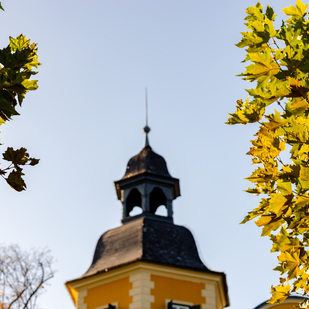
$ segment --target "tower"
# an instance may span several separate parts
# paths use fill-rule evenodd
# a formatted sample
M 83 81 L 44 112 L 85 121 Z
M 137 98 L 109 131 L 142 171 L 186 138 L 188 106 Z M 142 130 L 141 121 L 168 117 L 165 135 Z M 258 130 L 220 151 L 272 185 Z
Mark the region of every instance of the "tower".
M 147 125 L 144 129 L 145 135 L 145 145 L 141 152 L 129 160 L 125 174 L 121 179 L 115 182 L 117 196 L 122 204 L 122 225 L 106 232 L 99 238 L 91 265 L 84 275 L 78 278 L 67 282 L 66 286 L 77 309 L 105 309 L 109 308 L 126 309 L 183 309 L 187 308 L 214 309 L 221 309 L 229 305 L 225 273 L 209 270 L 200 259 L 194 239 L 191 233 L 187 228 L 173 224 L 173 200 L 180 196 L 179 180 L 170 175 L 164 158 L 153 151 L 149 144 L 148 134 L 150 129 Z M 162 204 L 166 209 L 166 216 L 159 215 L 156 211 Z M 138 215 L 131 214 L 134 207 L 139 207 L 141 211 Z
M 115 182 L 115 186 L 118 199 L 121 200 L 123 207 L 123 217 L 122 222 L 124 223 L 133 219 L 135 220 L 136 216 L 131 217 L 130 214 L 134 207 L 140 207 L 142 212 L 140 216 L 149 217 L 172 222 L 173 220 L 173 212 L 172 201 L 180 195 L 179 180 L 170 176 L 166 163 L 163 157 L 155 153 L 150 146 L 148 139 L 149 128 L 147 125 L 144 129 L 146 138 L 145 139 L 145 146 L 140 153 L 133 157 L 129 160 L 125 174 L 121 180 Z M 162 216 L 160 217 L 155 214 L 157 209 L 161 205 L 165 205 L 167 212 L 167 217 Z

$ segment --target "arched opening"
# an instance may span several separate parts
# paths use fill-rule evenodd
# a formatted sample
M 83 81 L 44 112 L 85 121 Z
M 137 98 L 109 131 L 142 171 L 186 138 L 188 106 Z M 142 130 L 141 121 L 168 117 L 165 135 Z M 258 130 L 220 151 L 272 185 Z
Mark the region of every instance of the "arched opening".
M 132 210 L 130 211 L 129 215 L 130 217 L 138 215 L 142 213 L 143 212 L 141 207 L 139 206 L 134 206 Z
M 150 213 L 154 214 L 158 214 L 156 212 L 159 207 L 159 206 L 164 205 L 166 210 L 167 200 L 166 202 L 166 197 L 162 190 L 158 187 L 155 187 L 150 194 Z
M 135 188 L 131 190 L 126 200 L 126 215 L 129 216 L 133 216 L 142 213 L 142 210 L 141 193 Z
M 160 205 L 157 209 L 155 213 L 157 215 L 163 216 L 167 217 L 168 215 L 167 209 L 165 205 Z

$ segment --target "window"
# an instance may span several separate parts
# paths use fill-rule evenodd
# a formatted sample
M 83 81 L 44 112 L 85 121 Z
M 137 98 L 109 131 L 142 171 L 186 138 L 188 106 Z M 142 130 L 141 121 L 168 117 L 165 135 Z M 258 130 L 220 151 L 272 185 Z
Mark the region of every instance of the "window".
M 150 212 L 151 214 L 155 214 L 158 207 L 164 204 L 166 209 L 167 201 L 166 197 L 161 188 L 157 187 L 156 187 L 151 191 L 150 196 Z
M 132 216 L 142 213 L 142 203 L 141 194 L 138 189 L 134 188 L 130 191 L 130 192 L 126 200 L 126 212 L 125 216 Z M 133 213 L 132 211 L 133 209 Z
M 97 309 L 117 309 L 117 306 L 115 305 L 110 304 L 106 305 L 102 307 L 96 308 Z
M 170 301 L 167 305 L 167 309 L 200 309 L 200 305 L 196 305 L 192 306 L 183 304 L 175 303 L 172 301 Z

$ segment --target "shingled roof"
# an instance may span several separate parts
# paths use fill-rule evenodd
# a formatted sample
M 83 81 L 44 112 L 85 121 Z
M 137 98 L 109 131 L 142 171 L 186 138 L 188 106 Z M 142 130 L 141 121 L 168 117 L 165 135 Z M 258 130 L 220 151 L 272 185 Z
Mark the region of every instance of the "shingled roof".
M 89 269 L 82 277 L 87 277 L 125 265 L 138 261 L 142 261 L 200 271 L 225 275 L 223 273 L 213 272 L 206 267 L 200 259 L 194 239 L 191 233 L 187 228 L 165 221 L 161 221 L 156 218 L 149 218 L 143 215 L 142 217 L 127 223 L 117 228 L 108 231 L 103 234 L 98 241 L 92 263 Z
M 141 152 L 130 159 L 127 165 L 126 172 L 122 179 L 124 179 L 140 174 L 144 173 L 148 173 L 167 177 L 171 177 L 168 171 L 165 159 L 161 156 L 154 152 L 149 145 L 143 148 Z

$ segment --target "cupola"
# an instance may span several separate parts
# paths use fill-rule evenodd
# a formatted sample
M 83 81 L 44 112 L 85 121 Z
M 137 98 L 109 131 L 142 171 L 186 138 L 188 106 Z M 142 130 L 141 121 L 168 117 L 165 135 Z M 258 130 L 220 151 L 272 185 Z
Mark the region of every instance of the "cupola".
M 125 174 L 121 180 L 115 181 L 115 186 L 118 199 L 122 202 L 123 210 L 122 222 L 124 223 L 143 216 L 154 217 L 161 220 L 173 221 L 173 210 L 172 201 L 180 195 L 179 181 L 177 178 L 173 178 L 168 171 L 166 162 L 164 158 L 153 151 L 149 144 L 148 132 L 150 132 L 150 128 L 146 125 L 144 129 L 145 135 L 145 145 L 141 152 L 130 159 L 127 165 Z M 164 205 L 166 209 L 166 216 L 156 214 L 157 208 L 162 205 Z M 129 215 L 135 206 L 141 208 L 141 213 L 137 215 Z

